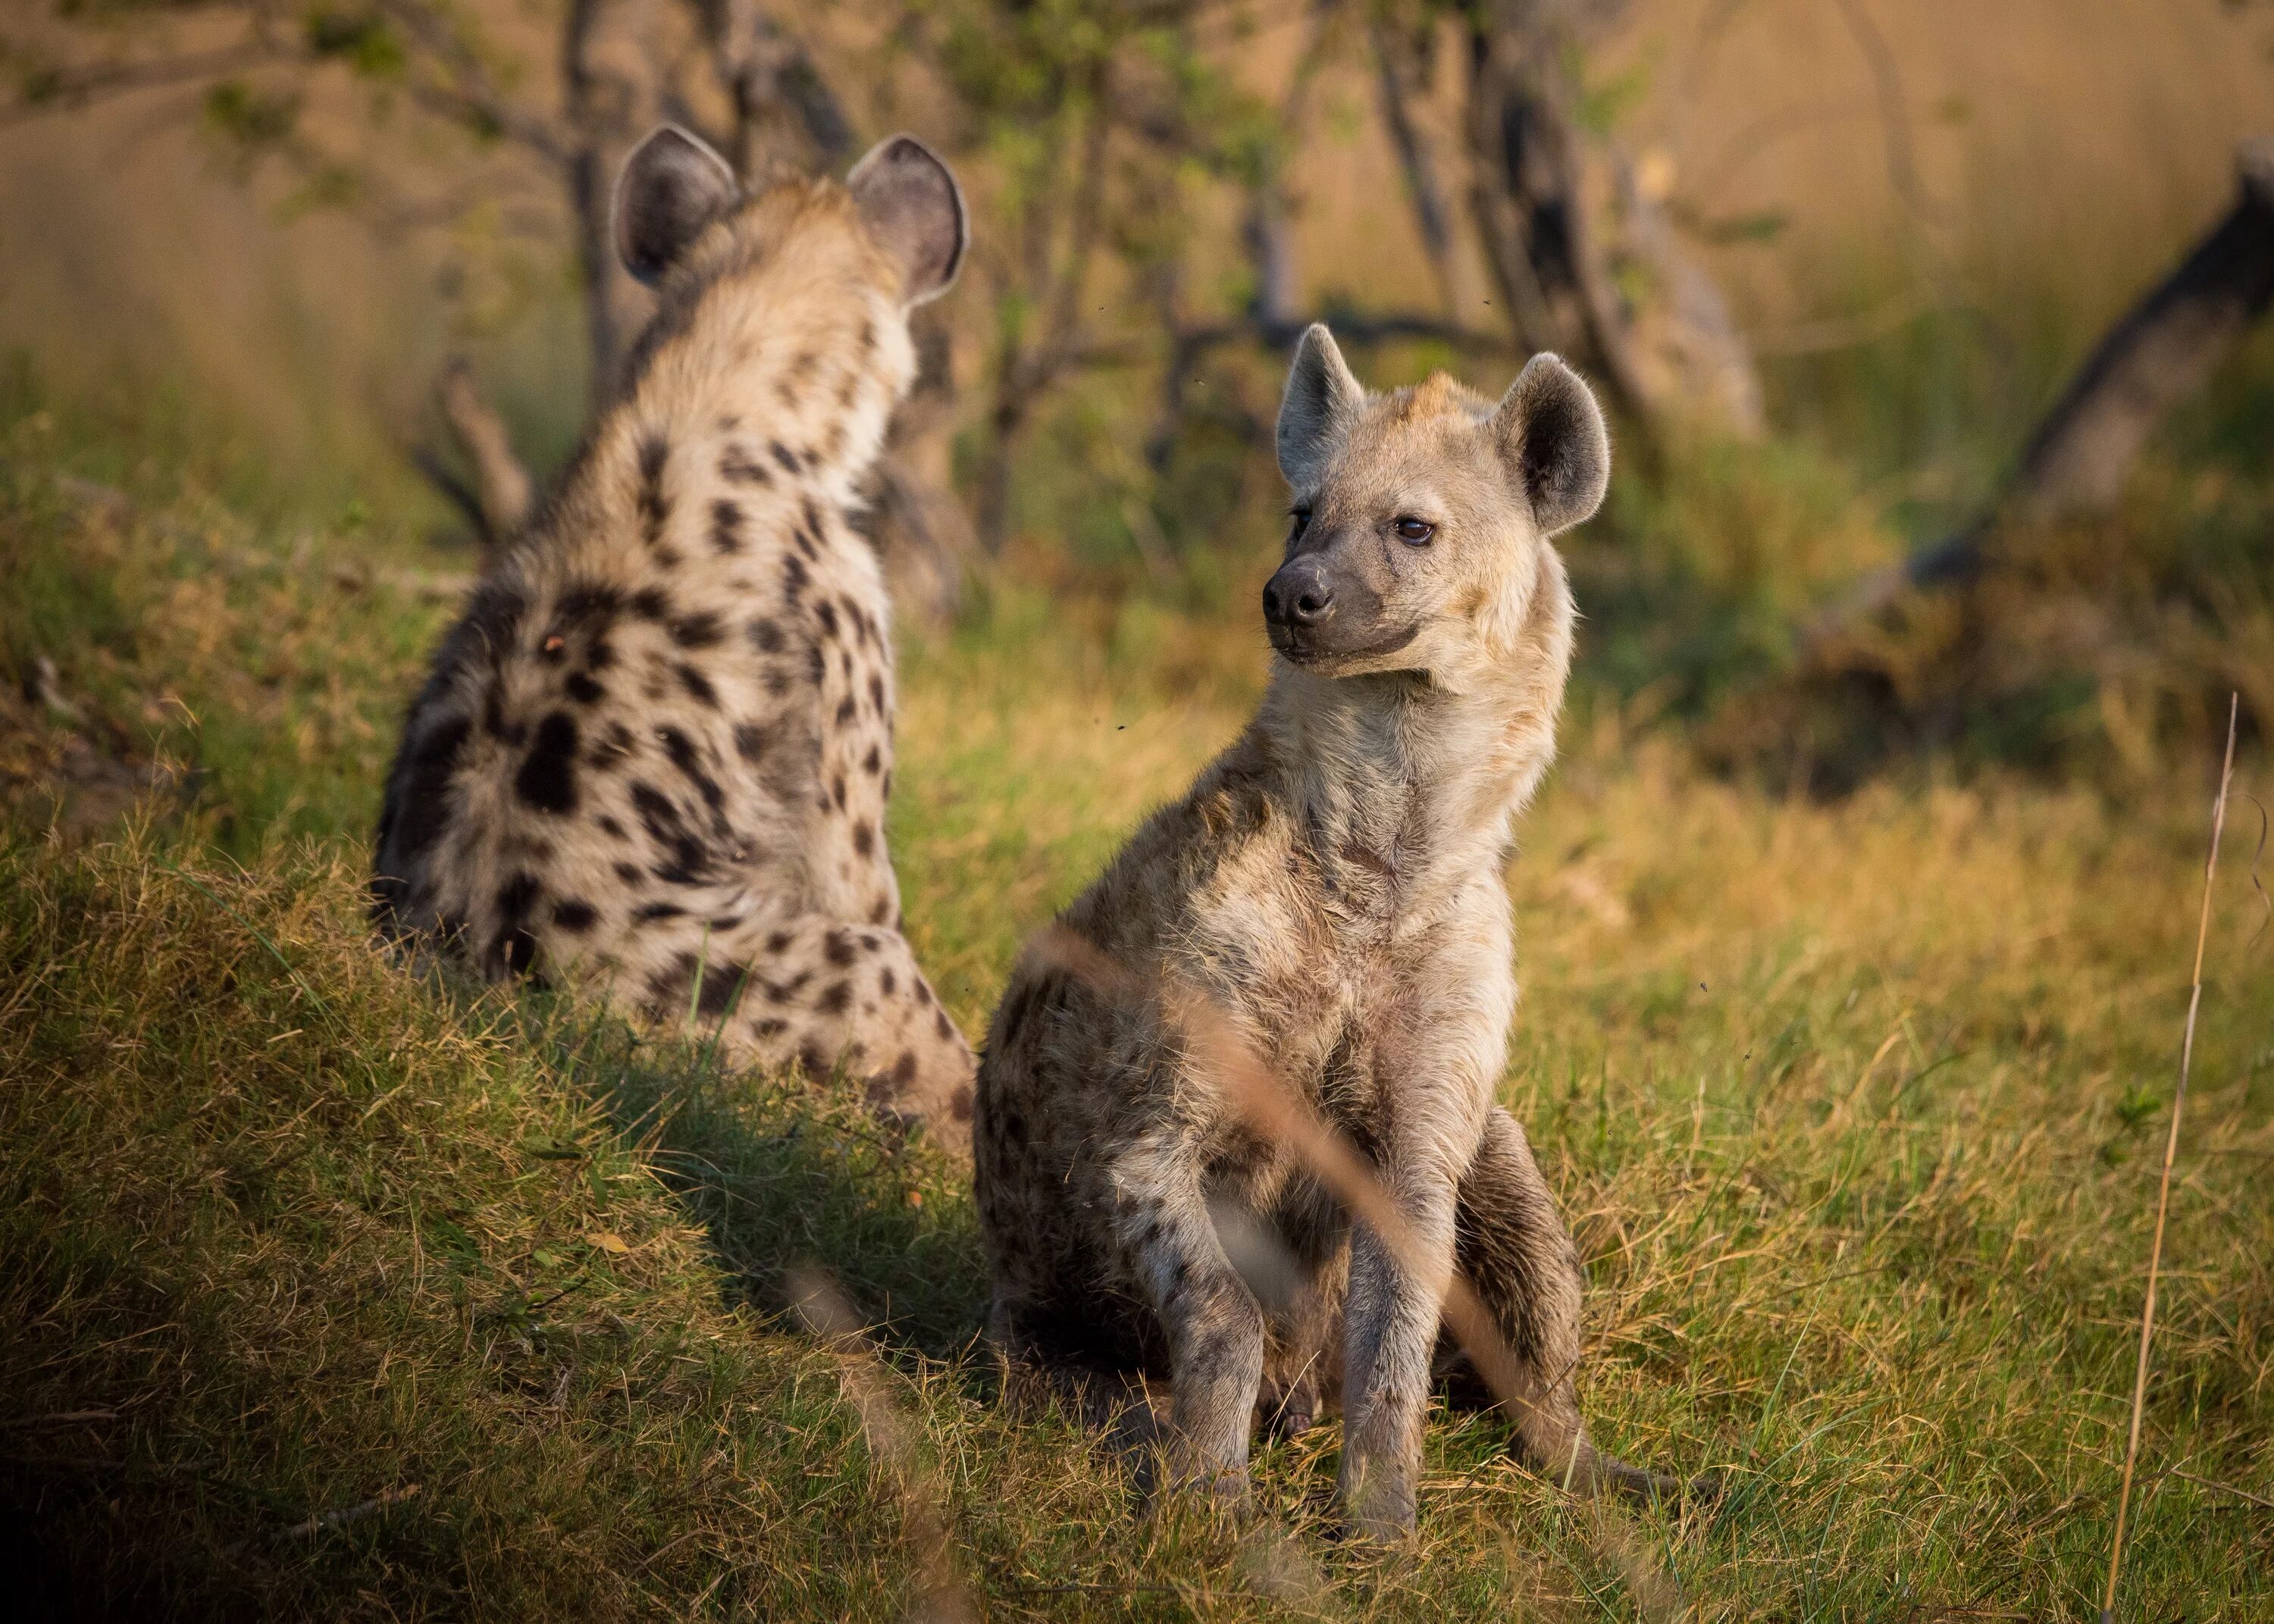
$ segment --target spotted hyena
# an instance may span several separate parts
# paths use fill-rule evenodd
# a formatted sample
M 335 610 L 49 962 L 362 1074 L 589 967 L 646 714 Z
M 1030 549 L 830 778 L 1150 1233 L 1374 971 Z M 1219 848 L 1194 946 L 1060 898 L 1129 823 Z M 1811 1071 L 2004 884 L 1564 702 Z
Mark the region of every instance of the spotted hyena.
M 1548 767 L 1571 648 L 1574 607 L 1551 537 L 1591 515 L 1605 491 L 1610 447 L 1590 390 L 1556 357 L 1537 357 L 1497 403 L 1443 376 L 1381 395 L 1360 387 L 1322 326 L 1301 340 L 1277 425 L 1278 458 L 1295 496 L 1285 560 L 1262 596 L 1275 666 L 1259 716 L 1181 800 L 1156 814 L 1015 969 L 981 1062 L 975 1138 L 976 1197 L 995 1280 L 990 1329 L 1017 1381 L 1143 1407 L 1140 1382 L 1169 1380 L 1168 1460 L 1178 1478 L 1239 1497 L 1258 1417 L 1304 1422 L 1321 1372 L 1339 1372 L 1345 1434 L 1340 1490 L 1355 1528 L 1379 1536 L 1410 1528 L 1446 1272 L 1458 1261 L 1512 1353 L 1517 1446 L 1533 1462 L 1588 1486 L 1669 1487 L 1592 1447 L 1572 1385 L 1580 1344 L 1581 1270 L 1520 1126 L 1495 1100 L 1517 1000 L 1510 906 L 1503 879 L 1514 820 Z M 1346 1212 L 1284 1135 L 1259 1130 L 1256 1088 L 1298 1101 L 1357 1146 L 1417 1244 L 1402 1253 Z
M 582 447 L 520 542 L 482 580 L 410 710 L 378 827 L 373 914 L 384 932 L 497 977 L 537 973 L 599 989 L 653 1024 L 716 1029 L 734 1061 L 853 1069 L 881 1110 L 937 1121 L 952 1143 L 968 1132 L 973 1056 L 910 954 L 883 830 L 892 764 L 893 665 L 888 606 L 874 555 L 850 520 L 892 413 L 916 370 L 907 315 L 950 284 L 965 249 L 965 211 L 953 175 L 918 141 L 897 137 L 870 152 L 844 183 L 794 181 L 744 196 L 724 162 L 690 135 L 666 126 L 633 154 L 618 184 L 614 223 L 622 259 L 658 292 L 657 310 Z

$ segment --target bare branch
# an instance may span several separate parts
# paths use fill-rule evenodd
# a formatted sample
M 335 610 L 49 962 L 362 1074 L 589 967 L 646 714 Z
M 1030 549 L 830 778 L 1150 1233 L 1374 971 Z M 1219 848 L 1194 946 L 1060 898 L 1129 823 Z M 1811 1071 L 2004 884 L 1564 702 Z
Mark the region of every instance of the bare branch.
M 532 502 L 534 484 L 515 451 L 502 420 L 480 395 L 467 361 L 459 357 L 448 363 L 437 387 L 437 404 L 475 471 L 477 497 L 486 539 L 493 547 L 510 540 L 526 522 Z
M 174 56 L 114 63 L 64 71 L 35 79 L 34 91 L 0 111 L 0 127 L 27 123 L 51 114 L 79 110 L 94 102 L 149 89 L 173 87 L 204 81 L 286 59 L 291 53 L 270 41 L 257 38 L 230 46 Z
M 417 0 L 379 0 L 380 9 L 420 46 L 448 76 L 441 81 L 413 81 L 408 88 L 411 96 L 428 110 L 462 124 L 493 129 L 523 145 L 555 167 L 566 166 L 570 156 L 556 126 L 509 100 L 478 54 L 441 16 Z
M 1803 647 L 1820 650 L 1848 628 L 1887 608 L 1907 590 L 1969 580 L 1985 567 L 1997 534 L 2008 521 L 2038 524 L 2110 508 L 2147 438 L 2177 403 L 2202 387 L 2211 372 L 2274 304 L 2274 138 L 2246 142 L 2238 157 L 2238 194 L 2229 212 L 2162 282 L 2122 317 L 2094 349 L 2037 428 L 2014 471 L 1988 508 L 1962 530 L 1871 577 L 1803 633 Z
M 1920 218 L 1939 223 L 1946 220 L 1946 214 L 1927 197 L 1916 163 L 1907 102 L 1900 65 L 1891 47 L 1861 0 L 1831 0 L 1865 61 L 1871 78 L 1883 133 L 1886 164 L 1891 184 L 1908 208 Z
M 1369 37 L 1374 60 L 1377 104 L 1398 160 L 1417 229 L 1449 305 L 1459 308 L 1453 264 L 1455 249 L 1450 211 L 1429 138 L 1413 120 L 1409 103 L 1427 92 L 1427 64 L 1413 36 L 1395 27 L 1388 19 L 1378 13 L 1369 18 Z

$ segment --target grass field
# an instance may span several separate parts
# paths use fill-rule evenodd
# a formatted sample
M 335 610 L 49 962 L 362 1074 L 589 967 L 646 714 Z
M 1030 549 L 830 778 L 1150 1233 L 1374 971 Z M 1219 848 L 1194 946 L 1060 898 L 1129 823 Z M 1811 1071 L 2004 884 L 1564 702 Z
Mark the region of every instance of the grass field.
M 638 1043 L 589 1012 L 418 984 L 371 951 L 358 889 L 395 718 L 463 569 L 354 503 L 312 515 L 148 428 L 22 407 L 0 432 L 0 631 L 11 665 L 53 658 L 76 721 L 10 698 L 0 727 L 0 1556 L 62 1613 L 351 1618 L 900 1617 L 1065 1618 L 2034 1619 L 2090 1617 L 2104 1567 L 2207 822 L 2205 771 L 2180 762 L 2120 796 L 1988 771 L 1888 784 L 1824 805 L 1702 774 L 1678 737 L 1586 687 L 1511 876 L 1527 991 L 1505 1097 L 1530 1127 L 1589 1263 L 1591 1350 L 1582 1391 L 1599 1437 L 1630 1460 L 1729 1476 L 1721 1504 L 1674 1517 L 1580 1505 L 1508 1463 L 1497 1423 L 1442 1417 L 1431 1431 L 1420 1538 L 1387 1555 L 1332 1539 L 1333 1429 L 1264 1452 L 1254 1522 L 1135 1507 L 1120 1471 L 1067 1430 L 999 1415 L 975 1337 L 985 1289 L 968 1195 L 937 1157 L 880 1142 L 846 1101 L 715 1070 L 700 1043 Z M 892 836 L 915 944 L 967 1030 L 977 1032 L 1018 944 L 1238 726 L 1262 675 L 1254 628 L 1136 605 L 1081 614 L 1005 588 L 973 626 L 908 649 Z M 2257 816 L 2238 801 L 2211 944 L 2123 1617 L 2274 1620 L 2274 982 L 2250 872 Z M 825 1270 L 875 1330 L 881 1366 L 807 1335 L 782 1309 L 796 1269 Z M 85 809 L 144 779 L 160 790 L 123 823 Z M 44 833 L 60 796 L 77 835 Z

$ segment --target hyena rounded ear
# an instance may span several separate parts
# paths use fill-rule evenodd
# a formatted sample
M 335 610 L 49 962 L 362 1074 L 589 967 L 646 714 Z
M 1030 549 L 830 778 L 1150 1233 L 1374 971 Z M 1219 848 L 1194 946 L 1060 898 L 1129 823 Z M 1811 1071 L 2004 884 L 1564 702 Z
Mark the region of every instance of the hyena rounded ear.
M 691 243 L 736 199 L 740 191 L 728 162 L 704 142 L 676 125 L 664 124 L 651 133 L 628 158 L 615 188 L 613 226 L 618 252 L 628 271 L 643 283 L 653 284 L 677 262 Z
M 909 304 L 923 303 L 945 292 L 958 274 L 968 241 L 968 215 L 960 186 L 946 163 L 917 139 L 899 134 L 881 141 L 855 165 L 846 183 L 870 233 L 903 269 L 903 298 Z
M 1611 452 L 1606 421 L 1593 394 L 1578 375 L 1555 355 L 1542 352 L 1532 357 L 1495 411 L 1491 425 L 1500 455 L 1528 500 L 1541 535 L 1552 536 L 1590 518 L 1598 508 L 1608 487 Z
M 1311 487 L 1328 460 L 1342 447 L 1364 405 L 1365 391 L 1350 370 L 1327 326 L 1314 322 L 1303 333 L 1291 369 L 1276 424 L 1276 453 L 1280 468 L 1290 485 L 1300 491 Z

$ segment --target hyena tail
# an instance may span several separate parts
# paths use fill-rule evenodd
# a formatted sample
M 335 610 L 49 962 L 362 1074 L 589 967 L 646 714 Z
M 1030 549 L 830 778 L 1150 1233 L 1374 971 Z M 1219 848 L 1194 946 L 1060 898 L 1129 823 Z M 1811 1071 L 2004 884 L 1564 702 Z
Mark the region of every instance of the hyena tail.
M 1459 1194 L 1457 1267 L 1482 1300 L 1505 1345 L 1501 1380 L 1520 1460 L 1580 1492 L 1618 1492 L 1639 1500 L 1664 1501 L 1710 1497 L 1719 1486 L 1710 1477 L 1686 1482 L 1628 1464 L 1598 1449 L 1589 1438 L 1577 1405 L 1575 1378 L 1581 1350 L 1583 1280 L 1577 1252 L 1531 1154 L 1523 1129 L 1504 1109 L 1493 1109 L 1482 1145 L 1462 1182 Z M 1493 1399 L 1476 1371 L 1462 1359 L 1449 1372 L 1458 1395 Z

